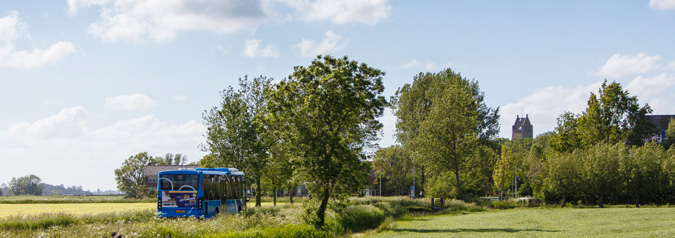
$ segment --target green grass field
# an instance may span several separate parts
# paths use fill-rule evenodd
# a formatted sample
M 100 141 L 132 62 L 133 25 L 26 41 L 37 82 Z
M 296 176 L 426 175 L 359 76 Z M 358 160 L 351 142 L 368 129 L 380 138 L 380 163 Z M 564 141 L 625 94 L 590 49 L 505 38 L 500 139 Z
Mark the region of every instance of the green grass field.
M 414 217 L 392 223 L 385 231 L 368 235 L 368 237 L 589 237 L 675 237 L 675 208 L 612 208 L 556 209 L 521 208 L 506 210 L 492 210 L 481 212 L 476 212 L 460 215 L 438 215 Z

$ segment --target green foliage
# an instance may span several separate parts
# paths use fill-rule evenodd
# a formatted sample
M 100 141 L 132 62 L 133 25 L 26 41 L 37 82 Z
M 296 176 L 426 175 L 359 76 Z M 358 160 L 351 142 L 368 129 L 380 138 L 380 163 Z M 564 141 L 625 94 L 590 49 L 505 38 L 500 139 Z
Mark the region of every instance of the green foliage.
M 590 195 L 598 199 L 598 204 L 601 209 L 603 207 L 605 197 L 615 195 L 620 188 L 619 160 L 625 158 L 626 148 L 621 144 L 609 145 L 611 144 L 600 143 L 590 148 L 585 154 L 584 159 L 581 164 L 581 175 L 584 181 L 583 185 L 588 188 L 585 191 L 587 195 Z
M 416 75 L 412 84 L 407 84 L 397 90 L 396 95 L 391 99 L 397 118 L 397 139 L 412 157 L 414 162 L 432 177 L 437 177 L 430 180 L 441 184 L 429 185 L 423 187 L 433 187 L 437 191 L 455 190 L 446 194 L 452 194 L 456 197 L 461 197 L 464 192 L 485 186 L 489 181 L 491 174 L 492 156 L 478 158 L 474 156 L 491 154 L 488 150 L 479 147 L 487 144 L 499 132 L 498 117 L 498 109 L 493 109 L 486 106 L 483 100 L 484 96 L 480 90 L 476 81 L 466 79 L 449 69 L 436 73 L 429 73 Z M 440 180 L 447 172 L 452 173 L 453 182 Z M 447 185 L 454 184 L 455 188 L 440 189 L 443 184 Z M 441 195 L 427 191 L 426 195 L 437 196 Z M 468 165 L 481 166 L 487 167 L 474 169 Z M 467 181 L 462 182 L 462 177 L 472 177 Z M 487 180 L 487 182 L 474 181 L 480 179 Z
M 8 189 L 8 195 L 42 195 L 42 192 L 45 186 L 41 183 L 41 179 L 33 174 L 22 177 L 18 178 L 19 179 L 14 178 L 10 181 Z
M 412 172 L 414 168 L 410 157 L 406 154 L 402 147 L 398 145 L 394 145 L 386 148 L 379 149 L 375 154 L 372 166 L 375 171 L 376 180 L 376 184 L 382 183 L 382 194 L 386 196 L 395 195 L 395 196 L 408 195 L 410 192 L 409 187 L 413 181 Z
M 497 162 L 495 166 L 493 177 L 494 182 L 500 192 L 506 191 L 512 182 L 515 175 L 515 168 L 516 164 L 514 156 L 511 148 L 503 145 L 500 158 Z
M 630 149 L 628 156 L 622 159 L 621 163 L 620 172 L 624 181 L 624 195 L 633 199 L 636 206 L 643 204 L 654 203 L 662 204 L 671 202 L 675 191 L 675 187 L 672 183 L 673 176 L 672 171 L 667 168 L 672 165 L 674 158 L 668 157 L 667 152 L 662 149 L 662 147 L 652 142 L 650 142 L 641 147 L 634 147 Z
M 672 145 L 675 144 L 675 118 L 671 118 L 668 124 L 668 127 L 666 133 L 666 138 L 664 142 L 663 141 L 663 145 L 666 150 L 670 148 L 671 148 Z
M 149 191 L 145 184 L 144 175 L 144 170 L 147 165 L 151 165 L 155 160 L 144 151 L 133 156 L 131 156 L 123 162 L 122 166 L 114 171 L 118 190 L 132 197 L 139 198 L 149 195 Z
M 586 110 L 578 116 L 568 112 L 560 116 L 558 120 L 558 125 L 555 130 L 555 134 L 549 143 L 555 150 L 560 152 L 573 150 L 579 148 L 588 148 L 602 142 L 612 144 L 621 142 L 630 145 L 642 145 L 644 141 L 654 135 L 657 131 L 655 125 L 645 116 L 653 111 L 648 105 L 640 107 L 636 96 L 630 96 L 628 91 L 624 91 L 620 84 L 615 82 L 608 84 L 605 80 L 597 94 L 592 93 L 588 100 Z
M 358 205 L 354 206 L 350 206 L 336 211 L 337 215 L 336 216 L 335 221 L 340 227 L 352 232 L 357 232 L 369 229 L 377 228 L 384 221 L 386 217 L 384 212 L 379 208 L 372 205 Z
M 208 157 L 204 157 L 200 163 L 202 167 L 234 167 L 245 172 L 249 181 L 257 185 L 256 191 L 261 191 L 260 183 L 268 160 L 269 148 L 271 144 L 271 140 L 265 132 L 266 126 L 261 118 L 266 114 L 267 101 L 265 94 L 271 87 L 272 78 L 260 77 L 249 80 L 247 76 L 239 80 L 239 89 L 236 90 L 231 86 L 221 94 L 222 100 L 219 106 L 203 112 L 204 123 L 208 129 L 206 137 L 207 141 L 203 148 L 212 154 Z M 256 206 L 260 206 L 260 192 L 256 196 Z
M 574 153 L 555 153 L 550 156 L 547 161 L 547 166 L 544 172 L 545 176 L 543 180 L 543 193 L 546 198 L 560 197 L 561 199 L 560 206 L 564 206 L 567 199 L 575 195 L 578 191 L 581 184 L 580 178 L 579 157 L 583 154 L 579 151 L 575 151 Z
M 501 200 L 503 201 L 494 201 L 489 204 L 489 207 L 497 209 L 510 209 L 518 207 L 518 203 L 513 201 L 505 200 Z
M 154 165 L 184 165 L 187 161 L 187 156 L 182 154 L 176 154 L 168 153 L 163 157 L 153 157 L 151 163 Z
M 347 58 L 334 58 L 330 56 L 319 56 L 308 67 L 298 66 L 294 68 L 294 73 L 276 85 L 276 89 L 269 94 L 269 117 L 279 134 L 279 139 L 289 146 L 298 166 L 299 176 L 308 182 L 307 186 L 313 198 L 320 201 L 315 215 L 319 218 L 315 226 L 320 227 L 324 224 L 325 212 L 329 198 L 354 191 L 363 187 L 366 183 L 367 165 L 361 161 L 365 159 L 363 149 L 372 145 L 383 125 L 376 119 L 382 115 L 386 102 L 383 96 L 378 96 L 385 90 L 382 81 L 383 72 Z

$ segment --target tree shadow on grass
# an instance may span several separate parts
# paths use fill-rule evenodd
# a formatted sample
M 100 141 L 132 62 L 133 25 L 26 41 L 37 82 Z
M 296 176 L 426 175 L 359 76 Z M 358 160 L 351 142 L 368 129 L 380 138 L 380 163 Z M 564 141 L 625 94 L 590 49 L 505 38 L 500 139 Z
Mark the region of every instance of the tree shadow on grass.
M 483 233 L 494 232 L 509 232 L 509 233 L 533 231 L 538 232 L 561 232 L 558 230 L 554 230 L 532 229 L 524 229 L 502 228 L 481 228 L 473 229 L 461 228 L 456 229 L 391 229 L 391 231 L 398 232 L 404 232 L 427 233 L 449 233 L 472 232 L 479 232 Z

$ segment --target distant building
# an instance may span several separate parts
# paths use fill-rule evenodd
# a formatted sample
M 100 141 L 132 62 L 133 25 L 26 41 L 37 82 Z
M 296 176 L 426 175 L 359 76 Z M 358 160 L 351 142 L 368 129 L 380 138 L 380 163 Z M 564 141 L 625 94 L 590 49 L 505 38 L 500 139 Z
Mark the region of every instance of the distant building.
M 517 118 L 516 121 L 512 127 L 512 140 L 515 140 L 525 138 L 533 138 L 533 128 L 532 124 L 531 124 L 527 114 L 524 118 L 520 118 L 517 114 Z
M 658 134 L 651 138 L 654 142 L 655 141 L 659 143 L 663 143 L 666 139 L 666 131 L 668 128 L 669 121 L 672 119 L 675 119 L 675 115 L 647 115 L 647 116 L 656 126 L 658 130 Z
M 157 191 L 157 183 L 158 175 L 160 171 L 174 170 L 185 169 L 195 169 L 200 167 L 196 165 L 167 165 L 169 166 L 161 165 L 147 165 L 144 171 L 145 183 L 150 191 Z

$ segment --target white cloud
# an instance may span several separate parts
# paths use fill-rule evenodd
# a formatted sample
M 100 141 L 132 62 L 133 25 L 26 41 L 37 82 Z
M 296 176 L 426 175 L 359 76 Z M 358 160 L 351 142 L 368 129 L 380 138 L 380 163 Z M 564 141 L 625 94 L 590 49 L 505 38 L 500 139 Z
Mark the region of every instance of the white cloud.
M 654 77 L 647 78 L 640 76 L 637 77 L 628 83 L 625 88 L 632 95 L 637 95 L 641 98 L 651 95 L 659 94 L 670 87 L 675 85 L 675 76 L 664 73 Z
M 123 161 L 132 155 L 145 151 L 149 152 L 151 156 L 160 156 L 166 153 L 181 153 L 187 155 L 190 161 L 196 161 L 206 154 L 197 147 L 204 141 L 202 134 L 207 130 L 204 126 L 193 120 L 178 124 L 165 122 L 151 115 L 133 119 L 120 121 L 115 124 L 92 129 L 87 126 L 87 112 L 81 107 L 65 108 L 59 113 L 37 121 L 17 123 L 5 130 L 0 129 L 0 149 L 3 153 L 3 165 L 14 169 L 0 172 L 0 181 L 8 181 L 13 177 L 17 177 L 34 174 L 42 178 L 44 182 L 52 184 L 81 185 L 86 189 L 111 189 L 115 188 L 114 169 L 120 167 Z
M 650 0 L 649 6 L 656 9 L 661 10 L 671 10 L 675 9 L 675 0 Z
M 395 133 L 397 117 L 393 114 L 393 110 L 389 108 L 386 108 L 382 116 L 379 120 L 383 125 L 383 135 L 382 139 L 380 139 L 379 143 L 381 148 L 387 147 L 396 143 Z
M 136 1 L 122 0 L 68 0 L 68 12 L 73 17 L 82 8 L 94 7 L 99 8 L 100 20 L 89 25 L 89 33 L 109 42 L 126 41 L 142 43 L 149 39 L 158 42 L 164 42 L 172 40 L 179 32 L 188 31 L 207 31 L 219 34 L 225 34 L 245 30 L 254 31 L 262 23 L 272 21 L 285 22 L 290 20 L 289 15 L 279 17 L 282 8 L 289 7 L 303 21 L 314 21 L 329 20 L 334 24 L 357 23 L 374 25 L 390 15 L 391 7 L 388 0 L 346 0 L 342 1 L 324 0 L 313 1 L 303 0 L 173 0 L 140 0 Z M 285 5 L 277 8 L 276 4 Z
M 437 66 L 436 65 L 434 62 L 427 62 L 429 63 L 425 64 L 424 69 L 428 71 L 432 71 L 436 69 Z
M 36 138 L 44 139 L 77 137 L 81 135 L 84 129 L 85 120 L 88 113 L 81 107 L 74 107 L 70 108 L 65 108 L 58 113 L 49 117 L 31 123 L 23 122 L 12 125 L 9 130 L 13 136 L 20 136 L 20 134 L 26 134 Z
M 389 0 L 344 0 L 340 1 L 328 0 L 309 1 L 303 0 L 281 0 L 297 10 L 303 20 L 308 21 L 324 20 L 328 19 L 332 22 L 338 24 L 352 23 L 353 22 L 374 25 L 381 20 L 386 18 L 390 15 L 391 9 L 389 5 Z
M 187 100 L 187 96 L 181 95 L 176 95 L 178 96 L 174 96 L 173 98 L 175 101 L 182 102 L 186 102 Z
M 39 49 L 25 50 L 19 50 L 15 49 L 16 42 L 22 38 L 31 38 L 27 30 L 27 26 L 19 20 L 19 14 L 15 11 L 11 11 L 7 17 L 0 18 L 0 67 L 21 68 L 35 68 L 48 63 L 53 63 L 59 60 L 63 57 L 71 53 L 75 52 L 72 42 L 63 41 L 53 44 L 46 50 Z
M 407 69 L 413 69 L 418 67 L 422 65 L 423 64 L 419 61 L 415 59 L 411 60 L 411 61 L 404 64 L 400 66 L 400 68 Z
M 253 39 L 249 39 L 245 41 L 245 48 L 243 54 L 247 57 L 253 58 L 257 57 L 268 58 L 278 58 L 279 56 L 279 50 L 274 46 L 269 44 L 264 48 L 260 48 L 260 46 L 261 40 Z
M 620 77 L 648 72 L 659 68 L 661 66 L 657 63 L 661 60 L 661 56 L 650 56 L 643 53 L 638 53 L 637 55 L 633 55 L 629 54 L 628 55 L 614 54 L 600 69 L 597 74 L 601 76 L 614 77 Z
M 106 107 L 122 110 L 146 110 L 153 106 L 154 106 L 158 103 L 147 96 L 139 93 L 130 95 L 123 95 L 112 97 L 106 98 Z
M 91 7 L 91 6 L 102 5 L 109 3 L 112 0 L 67 0 L 68 7 L 68 11 L 71 16 L 75 15 L 80 8 Z
M 101 8 L 100 22 L 90 24 L 89 32 L 105 41 L 113 42 L 123 40 L 141 43 L 148 38 L 156 42 L 165 42 L 173 39 L 179 31 L 207 31 L 221 34 L 234 32 L 247 29 L 252 30 L 267 18 L 266 7 L 262 5 L 266 1 L 254 0 L 232 0 L 228 1 L 214 0 L 203 0 L 199 1 L 187 0 L 175 0 L 171 1 L 159 0 L 131 1 L 125 0 L 70 0 L 68 4 L 69 13 L 74 14 L 81 8 L 86 7 L 97 6 Z
M 340 36 L 330 31 L 325 32 L 326 39 L 325 37 L 319 44 L 314 40 L 303 39 L 300 43 L 294 45 L 299 48 L 303 57 L 314 57 L 320 54 L 331 54 L 346 48 L 349 40 L 345 40 Z
M 632 80 L 625 86 L 625 90 L 629 91 L 630 95 L 637 96 L 641 103 L 648 103 L 654 111 L 654 114 L 672 114 L 675 110 L 675 104 L 671 103 L 675 101 L 675 94 L 671 93 L 675 90 L 675 75 L 663 73 L 653 77 L 645 77 L 639 76 Z
M 407 69 L 422 69 L 428 71 L 433 71 L 438 69 L 438 65 L 437 63 L 432 61 L 428 61 L 425 63 L 423 63 L 415 59 L 413 59 L 413 60 L 402 65 L 398 68 Z M 443 69 L 450 68 L 454 69 L 459 68 L 463 68 L 467 66 L 463 65 L 458 65 L 452 62 L 449 62 L 442 64 L 439 66 Z

